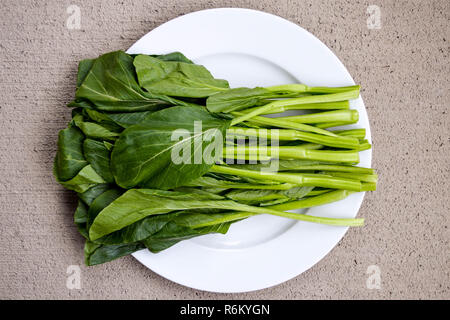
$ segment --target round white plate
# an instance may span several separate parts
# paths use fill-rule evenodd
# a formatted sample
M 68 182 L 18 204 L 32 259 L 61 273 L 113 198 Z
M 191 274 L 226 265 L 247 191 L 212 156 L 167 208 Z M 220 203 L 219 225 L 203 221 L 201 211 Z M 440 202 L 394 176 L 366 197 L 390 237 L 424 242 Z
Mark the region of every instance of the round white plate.
M 228 8 L 199 11 L 176 18 L 151 31 L 133 45 L 127 52 L 132 53 L 159 54 L 180 51 L 195 62 L 206 66 L 215 77 L 229 80 L 231 86 L 265 86 L 299 82 L 314 86 L 345 86 L 354 84 L 353 79 L 338 58 L 318 39 L 302 28 L 280 17 L 254 10 Z M 161 276 L 183 285 L 197 289 L 215 292 L 243 292 L 261 289 L 276 285 L 295 277 L 311 267 L 324 257 L 340 240 L 348 228 L 293 221 L 288 219 L 266 215 L 261 215 L 233 224 L 227 235 L 208 235 L 182 242 L 158 254 L 153 254 L 144 249 L 133 254 L 136 259 Z M 356 216 L 364 197 L 364 193 L 357 193 L 339 202 L 309 209 L 308 214 L 321 216 L 351 218 Z M 370 142 L 370 127 L 363 102 L 361 98 L 352 102 L 352 107 L 359 111 L 361 121 L 353 127 L 367 128 L 367 136 Z M 371 167 L 371 150 L 360 152 L 361 166 Z

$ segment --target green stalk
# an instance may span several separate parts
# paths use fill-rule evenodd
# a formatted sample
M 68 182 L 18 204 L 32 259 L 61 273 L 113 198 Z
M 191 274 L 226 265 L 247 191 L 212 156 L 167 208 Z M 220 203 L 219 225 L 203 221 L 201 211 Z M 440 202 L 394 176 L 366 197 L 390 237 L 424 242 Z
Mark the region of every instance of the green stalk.
M 342 121 L 349 122 L 357 122 L 359 118 L 358 111 L 356 110 L 336 110 L 334 111 L 330 111 L 314 113 L 300 115 L 290 116 L 279 118 L 284 120 L 289 121 L 300 123 L 305 123 L 312 124 L 334 122 Z
M 361 86 L 357 85 L 340 87 L 311 87 L 304 84 L 288 84 L 284 85 L 279 85 L 267 87 L 264 88 L 272 92 L 287 94 L 298 93 L 306 93 L 325 94 L 338 93 L 352 91 L 356 90 L 359 92 Z
M 335 202 L 339 201 L 345 198 L 354 193 L 353 191 L 343 190 L 335 190 L 317 196 L 309 197 L 304 199 L 293 201 L 271 206 L 267 206 L 272 209 L 285 211 L 290 210 L 294 210 L 304 208 L 308 208 Z
M 324 171 L 321 173 L 328 175 L 339 177 L 342 177 L 352 179 L 359 180 L 362 182 L 366 182 L 377 183 L 378 177 L 378 175 L 376 174 L 355 173 L 353 172 L 342 172 L 328 171 Z
M 251 123 L 276 127 L 292 129 L 308 132 L 311 132 L 323 135 L 332 136 L 337 136 L 337 135 L 329 131 L 310 125 L 304 124 L 283 120 L 280 118 L 270 118 L 264 117 L 256 116 L 251 119 L 247 122 Z M 230 112 L 234 116 L 240 116 L 244 114 L 240 112 Z
M 279 129 L 273 131 L 269 129 L 259 129 L 235 127 L 231 127 L 227 130 L 227 134 L 235 136 L 241 135 L 244 136 L 250 136 L 268 139 L 272 139 L 286 141 L 293 141 L 298 140 L 323 145 L 339 148 L 357 149 L 359 145 L 359 140 L 356 138 L 348 136 L 325 136 L 312 133 L 293 130 Z
M 374 174 L 374 170 L 372 168 L 368 168 L 353 166 L 329 164 L 331 165 L 323 164 L 315 164 L 311 165 L 298 165 L 282 168 L 277 169 L 277 171 L 324 171 L 343 172 L 359 174 L 365 174 L 370 175 Z M 274 165 L 275 168 L 280 166 Z
M 248 189 L 267 190 L 279 190 L 283 191 L 288 190 L 294 187 L 296 187 L 297 186 L 289 183 L 281 183 L 283 184 L 269 185 L 260 185 L 256 184 L 252 185 L 250 184 L 246 185 L 244 184 L 240 185 L 234 184 L 236 185 L 231 185 L 230 184 L 229 189 Z
M 375 191 L 376 189 L 376 183 L 370 182 L 363 182 L 362 184 L 361 191 Z
M 346 190 L 359 191 L 361 190 L 361 183 L 357 180 L 326 175 L 318 174 L 281 173 L 267 172 L 256 171 L 234 168 L 226 166 L 222 166 L 214 165 L 210 170 L 211 172 L 234 175 L 242 177 L 275 181 L 294 184 L 300 186 L 311 186 Z
M 258 154 L 250 154 L 242 152 L 233 152 L 233 147 L 227 147 L 223 149 L 223 159 L 232 159 L 246 161 L 270 161 L 271 157 L 266 155 Z
M 319 190 L 315 189 L 313 190 L 306 195 L 308 197 L 320 195 L 331 191 L 334 189 L 321 189 Z
M 267 156 L 271 156 L 272 158 L 283 159 L 304 159 L 328 162 L 347 163 L 353 164 L 359 162 L 359 156 L 358 152 L 354 150 L 346 151 L 324 150 L 316 150 L 293 146 L 267 147 L 237 146 L 239 147 L 224 147 L 223 154 L 227 157 L 238 154 L 243 155 L 248 154 L 261 156 L 261 160 L 267 160 Z
M 296 168 L 291 170 L 308 171 L 326 171 L 341 172 L 359 174 L 369 174 L 367 175 L 373 174 L 373 169 L 371 168 L 366 168 L 353 166 L 337 165 L 313 165 L 309 166 L 299 166 Z
M 334 110 L 339 109 L 343 110 L 348 109 L 350 105 L 348 100 L 340 101 L 320 103 L 310 103 L 297 105 L 285 106 L 277 106 L 273 107 L 269 110 L 264 111 L 261 115 L 280 113 L 285 112 L 291 110 Z M 247 109 L 239 111 L 246 114 L 254 111 L 257 107 Z M 267 100 L 266 103 L 272 102 L 271 100 Z
M 303 214 L 294 213 L 285 211 L 317 206 L 341 200 L 345 198 L 353 192 L 342 190 L 336 190 L 302 200 L 294 201 L 281 204 L 264 207 L 252 207 L 251 212 L 245 211 L 230 212 L 228 215 L 222 215 L 222 220 L 214 219 L 209 223 L 207 222 L 193 226 L 191 227 L 196 228 L 205 227 L 213 224 L 222 223 L 244 219 L 256 215 L 264 213 L 297 220 L 322 224 L 338 226 L 362 226 L 365 220 L 360 218 L 353 219 L 343 218 L 335 218 L 319 217 Z
M 257 164 L 238 165 L 242 169 L 253 170 L 269 170 L 269 168 L 273 168 L 277 171 L 314 171 L 321 170 L 326 171 L 345 172 L 354 173 L 369 174 L 373 174 L 374 170 L 371 168 L 367 168 L 355 166 L 347 165 L 341 165 L 334 163 L 329 163 L 321 161 L 315 161 L 298 159 L 296 160 L 273 160 L 269 162 L 264 162 Z
M 324 129 L 334 127 L 342 126 L 347 125 L 354 124 L 358 121 L 349 122 L 341 121 L 336 121 L 338 122 L 333 122 L 319 123 L 315 125 L 318 128 Z
M 358 142 L 360 142 L 359 147 L 357 149 L 358 151 L 362 151 L 366 150 L 371 149 L 371 144 L 367 141 L 369 140 L 363 139 L 362 139 Z
M 223 180 L 217 180 L 213 179 L 213 181 L 209 181 L 207 177 L 206 178 L 202 177 L 194 180 L 187 184 L 186 183 L 186 187 L 196 187 L 209 188 L 216 187 L 225 189 L 247 189 L 270 190 L 288 190 L 297 186 L 289 183 L 273 184 L 263 184 L 247 183 L 235 182 Z
M 312 150 L 318 150 L 323 148 L 324 146 L 319 144 L 309 143 L 304 143 L 297 146 L 299 147 Z
M 277 100 L 268 104 L 254 109 L 253 111 L 238 117 L 232 120 L 231 125 L 234 125 L 241 122 L 245 121 L 253 117 L 261 114 L 275 107 L 284 106 L 291 106 L 304 104 L 309 103 L 316 103 L 333 102 L 354 99 L 358 98 L 359 94 L 359 89 L 354 90 L 328 94 L 307 96 L 296 98 Z
M 359 129 L 340 130 L 338 130 L 332 131 L 332 132 L 341 136 L 351 136 L 360 139 L 364 139 L 366 134 L 366 129 L 362 128 L 357 128 Z

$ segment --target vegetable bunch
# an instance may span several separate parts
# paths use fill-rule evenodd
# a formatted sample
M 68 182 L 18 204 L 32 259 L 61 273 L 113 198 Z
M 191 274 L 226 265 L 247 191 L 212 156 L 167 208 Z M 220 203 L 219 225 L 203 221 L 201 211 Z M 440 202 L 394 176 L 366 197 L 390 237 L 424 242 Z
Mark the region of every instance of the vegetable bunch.
M 86 238 L 85 259 L 87 265 L 100 264 L 145 248 L 157 253 L 183 240 L 210 233 L 226 233 L 231 224 L 254 215 L 267 214 L 304 221 L 340 226 L 361 226 L 364 219 L 344 219 L 319 217 L 287 212 L 291 210 L 316 206 L 340 200 L 355 192 L 375 190 L 377 177 L 373 169 L 354 166 L 359 162 L 359 152 L 370 148 L 363 129 L 329 130 L 335 126 L 357 123 L 358 111 L 349 109 L 349 100 L 359 97 L 359 86 L 341 87 L 309 87 L 300 83 L 261 88 L 230 88 L 227 80 L 215 79 L 205 67 L 195 64 L 180 53 L 161 55 L 132 55 L 117 51 L 79 62 L 75 100 L 68 105 L 73 108 L 72 118 L 67 128 L 60 131 L 54 169 L 55 178 L 66 188 L 77 192 L 79 200 L 74 219 L 79 231 Z M 306 114 L 290 116 L 283 113 L 290 110 L 308 110 Z M 277 112 L 281 117 L 270 117 Z

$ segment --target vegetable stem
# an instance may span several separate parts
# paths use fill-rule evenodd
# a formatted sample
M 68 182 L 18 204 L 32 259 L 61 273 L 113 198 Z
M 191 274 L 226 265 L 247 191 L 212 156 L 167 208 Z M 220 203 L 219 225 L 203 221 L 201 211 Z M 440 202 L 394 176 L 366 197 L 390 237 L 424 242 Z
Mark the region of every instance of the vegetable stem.
M 357 129 L 342 130 L 338 130 L 332 131 L 332 132 L 341 136 L 351 136 L 360 139 L 364 139 L 364 138 L 366 134 L 366 129 L 363 128 L 359 128 Z
M 319 128 L 324 129 L 328 128 L 341 126 L 348 125 L 356 123 L 356 121 L 336 121 L 334 122 L 328 122 L 315 124 L 316 127 Z
M 366 150 L 371 149 L 371 144 L 367 141 L 369 140 L 363 139 L 359 141 L 361 142 L 360 143 L 358 148 L 357 149 L 358 151 L 362 151 Z
M 323 171 L 322 173 L 333 176 L 339 177 L 343 177 L 352 179 L 359 180 L 362 182 L 367 182 L 376 183 L 378 179 L 378 175 L 376 174 L 354 173 L 356 172 L 343 172 L 327 171 Z
M 278 168 L 277 171 L 323 171 L 344 172 L 358 174 L 365 174 L 370 175 L 374 174 L 374 169 L 370 168 L 359 167 L 346 165 L 328 164 L 304 164 L 306 165 L 301 164 L 283 167 L 275 164 L 273 167 Z
M 362 190 L 360 181 L 352 179 L 338 177 L 334 177 L 329 175 L 317 174 L 284 173 L 264 172 L 242 169 L 234 168 L 226 166 L 222 166 L 214 165 L 211 170 L 212 172 L 235 175 L 243 177 L 258 179 L 271 180 L 286 183 L 291 183 L 300 186 L 311 186 L 358 191 Z
M 267 90 L 278 93 L 288 93 L 286 94 L 295 93 L 312 93 L 327 94 L 344 92 L 357 90 L 359 93 L 360 86 L 358 85 L 339 87 L 311 87 L 304 84 L 288 84 L 284 85 L 280 85 L 265 87 Z
M 330 111 L 300 115 L 290 116 L 279 118 L 284 120 L 289 121 L 300 123 L 306 123 L 311 124 L 318 123 L 335 122 L 339 121 L 352 122 L 357 122 L 359 118 L 358 111 L 356 110 L 337 110 L 333 111 Z
M 291 110 L 333 110 L 338 109 L 342 110 L 349 109 L 349 103 L 348 99 L 343 101 L 328 102 L 320 103 L 309 103 L 296 105 L 286 106 L 275 106 L 270 109 L 265 111 L 260 114 L 261 115 L 280 113 Z M 249 113 L 256 109 L 257 107 L 247 109 L 239 111 L 244 114 Z M 271 101 L 267 99 L 266 103 L 270 103 Z
M 330 136 L 337 136 L 333 133 L 324 129 L 318 128 L 314 126 L 305 124 L 298 123 L 290 121 L 284 120 L 281 118 L 270 118 L 264 117 L 256 116 L 251 119 L 247 121 L 251 123 L 266 125 L 276 127 L 292 129 L 309 132 Z M 244 115 L 240 112 L 231 112 L 232 115 L 237 116 Z
M 231 124 L 234 125 L 241 122 L 245 121 L 253 117 L 261 114 L 275 107 L 282 106 L 288 106 L 299 105 L 309 103 L 315 103 L 332 102 L 352 99 L 356 99 L 359 95 L 359 88 L 356 90 L 346 91 L 342 92 L 320 95 L 305 96 L 303 97 L 279 100 L 275 101 L 263 106 L 256 108 L 251 112 L 250 112 L 232 120 Z
M 317 150 L 304 148 L 300 146 L 262 147 L 242 146 L 236 147 L 224 147 L 223 152 L 224 156 L 229 157 L 233 155 L 250 155 L 254 160 L 256 155 L 261 160 L 267 160 L 268 155 L 273 158 L 284 159 L 304 159 L 328 162 L 333 162 L 354 164 L 359 162 L 359 156 L 358 151 L 352 150 L 345 151 L 325 150 Z
M 341 200 L 345 198 L 352 193 L 351 191 L 341 190 L 336 190 L 301 200 L 288 202 L 281 204 L 264 207 L 255 207 L 249 206 L 251 211 L 252 212 L 243 211 L 233 212 L 223 216 L 220 223 L 239 220 L 260 214 L 269 214 L 286 218 L 315 223 L 338 226 L 362 226 L 364 222 L 364 219 L 358 218 L 354 219 L 350 218 L 336 218 L 320 217 L 303 214 L 294 213 L 285 211 L 317 206 Z M 194 226 L 197 228 L 208 226 L 209 222 Z M 214 224 L 217 224 L 217 220 L 214 220 Z
M 326 136 L 313 133 L 305 132 L 294 130 L 279 129 L 274 132 L 272 130 L 234 127 L 231 127 L 227 130 L 227 134 L 235 135 L 252 136 L 261 138 L 292 141 L 298 140 L 339 148 L 357 149 L 359 145 L 359 141 L 357 138 L 349 136 Z

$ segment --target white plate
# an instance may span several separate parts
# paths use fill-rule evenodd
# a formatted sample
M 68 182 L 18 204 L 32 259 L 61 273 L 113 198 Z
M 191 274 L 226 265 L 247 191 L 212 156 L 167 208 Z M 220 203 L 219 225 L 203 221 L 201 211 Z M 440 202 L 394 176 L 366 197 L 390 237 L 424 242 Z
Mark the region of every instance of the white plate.
M 127 52 L 132 53 L 161 54 L 178 50 L 197 63 L 205 65 L 215 77 L 229 80 L 231 86 L 264 86 L 300 82 L 313 86 L 345 86 L 354 84 L 353 79 L 338 58 L 318 39 L 302 28 L 280 17 L 253 10 L 228 8 L 199 11 L 176 18 L 151 31 L 133 45 Z M 337 244 L 347 231 L 347 227 L 336 227 L 296 221 L 267 215 L 254 217 L 232 225 L 227 235 L 208 235 L 182 242 L 158 254 L 153 254 L 144 249 L 133 254 L 136 259 L 161 276 L 183 285 L 197 289 L 215 292 L 243 292 L 261 289 L 279 284 L 300 274 L 318 262 Z M 364 193 L 357 193 L 341 201 L 307 210 L 309 215 L 352 218 L 356 216 L 364 197 Z M 361 98 L 352 102 L 352 107 L 359 111 L 361 121 L 353 127 L 367 128 L 367 136 L 370 141 L 370 127 L 363 102 Z M 371 150 L 360 153 L 362 167 L 371 167 Z

